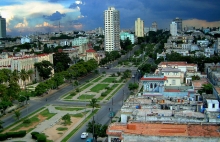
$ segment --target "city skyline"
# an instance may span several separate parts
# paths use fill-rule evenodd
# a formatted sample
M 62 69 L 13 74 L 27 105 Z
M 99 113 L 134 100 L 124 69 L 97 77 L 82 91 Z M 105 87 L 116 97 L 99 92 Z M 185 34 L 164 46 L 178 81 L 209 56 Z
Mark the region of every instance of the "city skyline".
M 104 10 L 111 6 L 115 7 L 116 9 L 120 11 L 120 25 L 121 29 L 134 29 L 134 23 L 137 18 L 143 19 L 146 27 L 151 27 L 152 22 L 156 21 L 158 25 L 158 29 L 168 28 L 173 19 L 177 17 L 183 19 L 183 27 L 186 25 L 198 28 L 203 27 L 216 27 L 220 25 L 220 19 L 218 15 L 220 11 L 218 7 L 220 5 L 220 1 L 193 0 L 178 1 L 180 0 L 165 0 L 167 1 L 159 0 L 135 0 L 137 1 L 129 0 L 77 0 L 73 1 L 69 0 L 8 0 L 0 3 L 0 12 L 2 17 L 6 18 L 7 28 L 7 35 L 14 36 L 32 34 L 38 32 L 58 32 L 59 30 L 63 31 L 84 30 L 91 30 L 100 27 L 104 27 Z

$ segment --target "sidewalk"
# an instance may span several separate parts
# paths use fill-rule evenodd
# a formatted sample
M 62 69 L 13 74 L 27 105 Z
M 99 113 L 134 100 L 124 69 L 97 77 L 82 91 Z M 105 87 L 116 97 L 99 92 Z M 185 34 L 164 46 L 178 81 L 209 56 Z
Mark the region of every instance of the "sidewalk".
M 62 116 L 63 116 L 68 113 L 71 114 L 75 114 L 85 112 L 85 109 L 77 111 L 65 111 L 57 110 L 56 111 L 55 106 L 50 105 L 45 108 L 48 109 L 50 113 L 55 113 L 57 114 L 48 120 L 45 120 L 37 125 L 33 130 L 26 134 L 26 136 L 22 138 L 14 138 L 11 140 L 6 140 L 5 142 L 17 141 L 36 142 L 35 141 L 31 136 L 31 132 L 37 132 L 41 133 L 45 130 L 52 127 L 58 123 L 60 121 L 61 121 Z M 65 132 L 56 142 L 59 142 L 64 138 L 74 129 L 86 118 L 84 116 L 82 119 L 73 125 L 74 126 L 70 128 L 66 131 Z M 86 108 L 86 111 L 90 110 L 90 111 L 87 115 L 91 114 L 92 108 Z M 39 113 L 42 111 L 38 112 Z M 17 124 L 18 125 L 21 123 Z M 36 115 L 35 113 L 34 115 Z

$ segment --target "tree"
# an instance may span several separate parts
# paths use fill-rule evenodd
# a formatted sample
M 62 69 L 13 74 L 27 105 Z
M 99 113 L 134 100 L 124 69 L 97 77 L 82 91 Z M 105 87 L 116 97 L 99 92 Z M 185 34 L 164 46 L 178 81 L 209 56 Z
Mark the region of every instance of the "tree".
M 201 89 L 197 91 L 200 93 L 199 94 L 205 93 L 208 94 L 212 94 L 213 93 L 213 89 L 212 84 L 208 83 L 209 84 L 203 84 Z
M 136 83 L 129 83 L 128 89 L 130 90 L 134 90 L 138 89 L 138 84 Z
M 39 83 L 35 89 L 36 94 L 37 96 L 41 95 L 47 91 L 48 89 L 48 85 L 46 83 L 42 82 L 40 83 Z
M 89 121 L 87 127 L 86 132 L 93 133 L 93 137 L 97 140 L 97 137 L 106 137 L 107 135 L 106 136 L 106 131 L 108 127 L 107 125 L 102 125 L 98 123 L 95 123 L 95 121 L 91 121 L 90 123 Z
M 12 106 L 12 102 L 8 99 L 7 98 L 3 98 L 1 102 L 0 103 L 0 109 L 4 110 L 3 111 L 3 114 L 6 114 L 5 111 L 9 106 Z
M 67 125 L 71 123 L 71 118 L 70 114 L 67 113 L 67 114 L 62 117 L 62 120 L 64 120 L 64 124 Z
M 19 74 L 17 70 L 14 70 L 11 75 L 10 80 L 10 81 L 17 82 L 18 82 L 20 78 L 19 79 Z
M 67 70 L 69 67 L 70 62 L 71 64 L 71 60 L 67 53 L 60 52 L 62 53 L 58 52 L 54 54 L 53 55 L 53 61 L 54 65 L 56 68 L 55 67 L 55 72 L 64 71 L 62 70 Z
M 44 80 L 49 78 L 52 72 L 51 72 L 53 68 L 53 66 L 49 61 L 43 60 L 44 61 L 40 62 L 34 64 L 35 68 L 37 68 L 38 71 L 40 76 L 44 79 Z
M 20 78 L 23 82 L 24 84 L 24 88 L 26 91 L 26 81 L 29 77 L 28 73 L 24 70 L 26 69 L 23 69 L 21 70 L 19 76 L 20 74 Z
M 89 105 L 93 108 L 94 111 L 94 109 L 98 104 L 97 103 L 97 99 L 96 98 L 92 98 Z
M 3 128 L 3 123 L 4 123 L 1 119 L 0 122 L 0 130 L 4 129 Z
M 10 81 L 7 89 L 8 91 L 7 90 L 7 95 L 8 99 L 12 101 L 18 98 L 18 95 L 21 90 L 19 84 L 16 82 Z
M 15 110 L 17 111 L 14 111 L 15 118 L 18 120 L 20 119 L 21 113 L 19 110 Z

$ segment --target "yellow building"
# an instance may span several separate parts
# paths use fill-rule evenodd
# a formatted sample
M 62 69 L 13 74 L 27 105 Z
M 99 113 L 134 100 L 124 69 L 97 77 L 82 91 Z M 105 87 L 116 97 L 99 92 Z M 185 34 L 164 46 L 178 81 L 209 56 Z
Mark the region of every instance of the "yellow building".
M 138 37 L 144 37 L 144 21 L 139 18 L 137 18 L 137 20 L 135 22 L 135 36 Z

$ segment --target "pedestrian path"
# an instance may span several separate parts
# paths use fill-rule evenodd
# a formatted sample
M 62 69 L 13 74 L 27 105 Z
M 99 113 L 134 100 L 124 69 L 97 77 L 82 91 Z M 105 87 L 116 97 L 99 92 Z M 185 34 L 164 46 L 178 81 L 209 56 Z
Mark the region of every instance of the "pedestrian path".
M 58 123 L 64 115 L 68 113 L 71 114 L 75 114 L 82 113 L 86 111 L 90 111 L 89 114 L 85 114 L 88 115 L 92 112 L 92 108 L 86 108 L 81 110 L 75 111 L 67 111 L 59 110 L 55 109 L 55 106 L 51 105 L 48 106 L 46 106 L 46 109 L 48 109 L 50 113 L 57 113 L 53 117 L 47 120 L 45 120 L 37 125 L 32 131 L 27 134 L 26 135 L 25 137 L 21 138 L 14 138 L 10 140 L 6 140 L 5 142 L 19 141 L 26 142 L 35 142 L 35 141 L 31 136 L 31 132 L 37 132 L 41 133 L 45 130 L 52 127 Z M 83 118 L 75 124 L 74 125 L 74 126 L 69 129 L 61 136 L 57 142 L 62 140 L 65 136 L 78 126 L 84 119 L 85 117 Z M 40 113 L 39 111 L 38 113 Z M 19 125 L 18 123 L 17 125 Z

